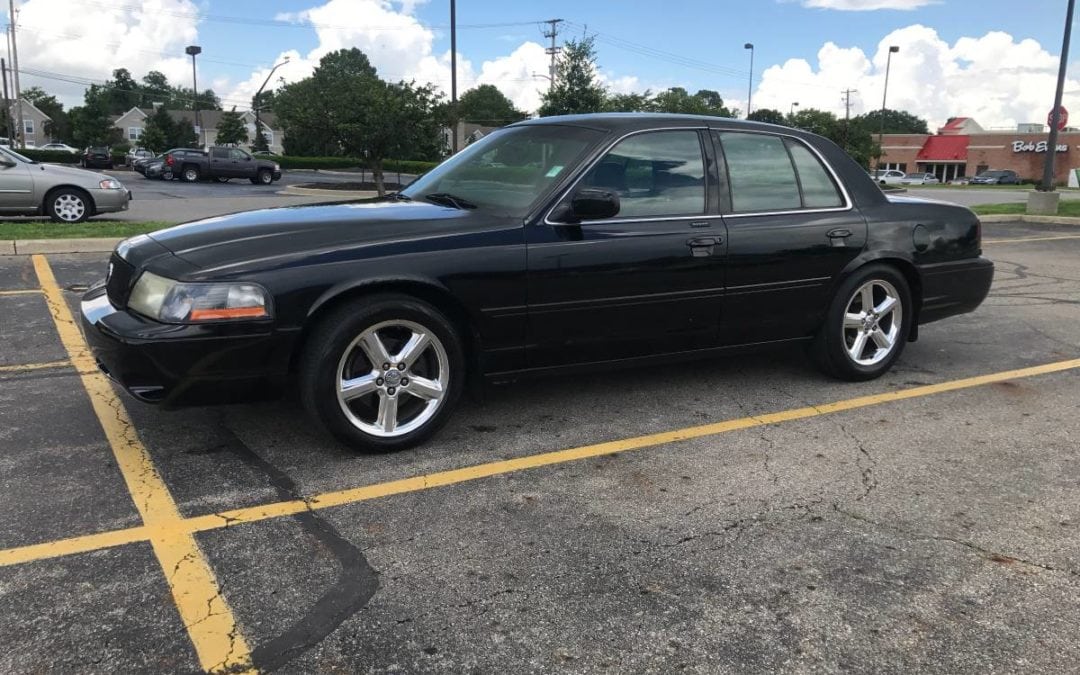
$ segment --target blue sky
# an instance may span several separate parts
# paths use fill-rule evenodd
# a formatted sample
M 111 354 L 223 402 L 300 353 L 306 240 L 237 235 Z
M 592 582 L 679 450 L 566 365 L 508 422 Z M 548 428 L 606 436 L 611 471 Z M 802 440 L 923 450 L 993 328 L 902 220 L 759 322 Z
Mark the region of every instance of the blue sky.
M 545 82 L 531 73 L 545 71 L 541 20 L 563 18 L 559 39 L 597 32 L 600 72 L 613 90 L 660 88 L 676 85 L 719 90 L 735 107 L 745 108 L 749 55 L 742 44 L 755 43 L 755 103 L 788 109 L 794 101 L 839 111 L 840 89 L 857 88 L 857 112 L 879 106 L 884 67 L 883 40 L 903 45 L 893 63 L 889 89 L 900 102 L 932 120 L 955 114 L 979 114 L 993 126 L 1029 120 L 1050 104 L 1045 91 L 1059 54 L 1066 1 L 1062 0 L 673 0 L 665 3 L 604 0 L 527 2 L 458 0 L 458 50 L 464 62 L 458 72 L 463 88 L 478 82 L 493 82 L 523 107 L 531 108 Z M 449 1 L 441 0 L 21 0 L 20 37 L 24 64 L 43 70 L 102 80 L 113 67 L 126 66 L 137 74 L 154 66 L 177 78 L 184 77 L 183 45 L 196 40 L 203 48 L 199 83 L 213 83 L 219 94 L 242 107 L 271 64 L 288 53 L 294 61 L 277 73 L 290 81 L 305 76 L 322 52 L 354 44 L 367 51 L 384 76 L 434 81 L 448 90 Z M 113 45 L 73 39 L 93 31 L 97 20 L 108 33 L 126 25 L 127 35 Z M 73 86 L 53 80 L 67 100 L 78 100 Z M 1079 80 L 1069 85 L 1080 109 Z M 843 8 L 909 7 L 846 12 Z M 274 20 L 283 16 L 294 17 L 288 26 Z M 311 22 L 324 26 L 318 34 Z

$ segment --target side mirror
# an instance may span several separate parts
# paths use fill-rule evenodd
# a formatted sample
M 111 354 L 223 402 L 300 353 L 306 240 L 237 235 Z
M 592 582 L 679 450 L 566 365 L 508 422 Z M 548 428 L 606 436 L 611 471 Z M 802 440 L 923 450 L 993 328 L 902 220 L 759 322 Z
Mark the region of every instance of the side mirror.
M 10 168 L 16 166 L 16 163 L 8 159 L 4 158 L 0 158 L 0 166 L 7 168 Z
M 617 215 L 621 208 L 619 196 L 615 192 L 605 189 L 587 188 L 579 191 L 573 196 L 570 207 L 573 217 L 579 220 L 595 220 L 611 218 Z

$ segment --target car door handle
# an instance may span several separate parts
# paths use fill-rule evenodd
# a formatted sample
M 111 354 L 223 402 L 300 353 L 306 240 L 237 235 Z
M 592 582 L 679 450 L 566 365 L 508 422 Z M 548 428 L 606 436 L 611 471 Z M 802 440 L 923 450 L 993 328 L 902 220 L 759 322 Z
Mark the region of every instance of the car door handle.
M 830 239 L 845 238 L 852 236 L 852 231 L 848 229 L 844 228 L 838 228 L 828 232 L 827 235 Z
M 687 240 L 687 244 L 690 248 L 692 257 L 706 257 L 712 255 L 713 251 L 713 247 L 721 243 L 721 237 L 709 236 L 707 237 L 694 237 Z

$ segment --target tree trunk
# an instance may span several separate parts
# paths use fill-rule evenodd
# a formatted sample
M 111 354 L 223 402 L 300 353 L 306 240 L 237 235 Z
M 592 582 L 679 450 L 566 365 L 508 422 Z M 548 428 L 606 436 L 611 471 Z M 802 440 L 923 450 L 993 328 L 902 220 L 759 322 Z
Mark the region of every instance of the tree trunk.
M 386 192 L 384 181 L 384 177 L 381 159 L 376 158 L 371 161 L 371 166 L 373 177 L 376 187 L 377 193 L 379 197 L 385 196 Z

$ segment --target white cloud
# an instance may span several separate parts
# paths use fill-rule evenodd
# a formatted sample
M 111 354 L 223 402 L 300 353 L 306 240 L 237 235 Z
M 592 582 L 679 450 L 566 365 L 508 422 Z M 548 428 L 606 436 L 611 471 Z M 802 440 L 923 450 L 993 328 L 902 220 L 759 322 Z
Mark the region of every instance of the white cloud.
M 109 79 L 114 68 L 127 67 L 136 80 L 150 70 L 158 70 L 166 74 L 172 82 L 190 84 L 191 70 L 190 59 L 184 55 L 184 47 L 196 41 L 198 8 L 192 0 L 144 0 L 126 5 L 95 3 L 90 7 L 82 0 L 25 0 L 18 9 L 20 70 L 31 69 L 95 80 Z M 20 84 L 24 87 L 36 85 L 57 96 L 66 106 L 81 105 L 84 85 L 22 74 Z
M 938 0 L 802 0 L 802 6 L 809 8 L 815 8 L 847 11 L 903 10 L 907 11 L 934 4 L 938 4 Z
M 786 112 L 794 100 L 803 108 L 814 107 L 842 114 L 841 91 L 856 88 L 854 115 L 881 107 L 889 45 L 897 45 L 901 51 L 893 55 L 888 88 L 888 108 L 906 110 L 928 120 L 933 128 L 954 116 L 971 116 L 985 127 L 1013 127 L 1018 123 L 1044 121 L 1053 101 L 1058 59 L 1032 39 L 1017 41 L 1005 32 L 991 32 L 981 37 L 963 37 L 951 45 L 940 38 L 935 30 L 921 25 L 912 25 L 892 32 L 881 41 L 872 57 L 857 48 L 843 48 L 829 41 L 818 51 L 816 67 L 804 59 L 793 59 L 765 70 L 754 95 L 754 108 L 770 107 Z M 1066 107 L 1080 109 L 1080 79 L 1067 82 Z

